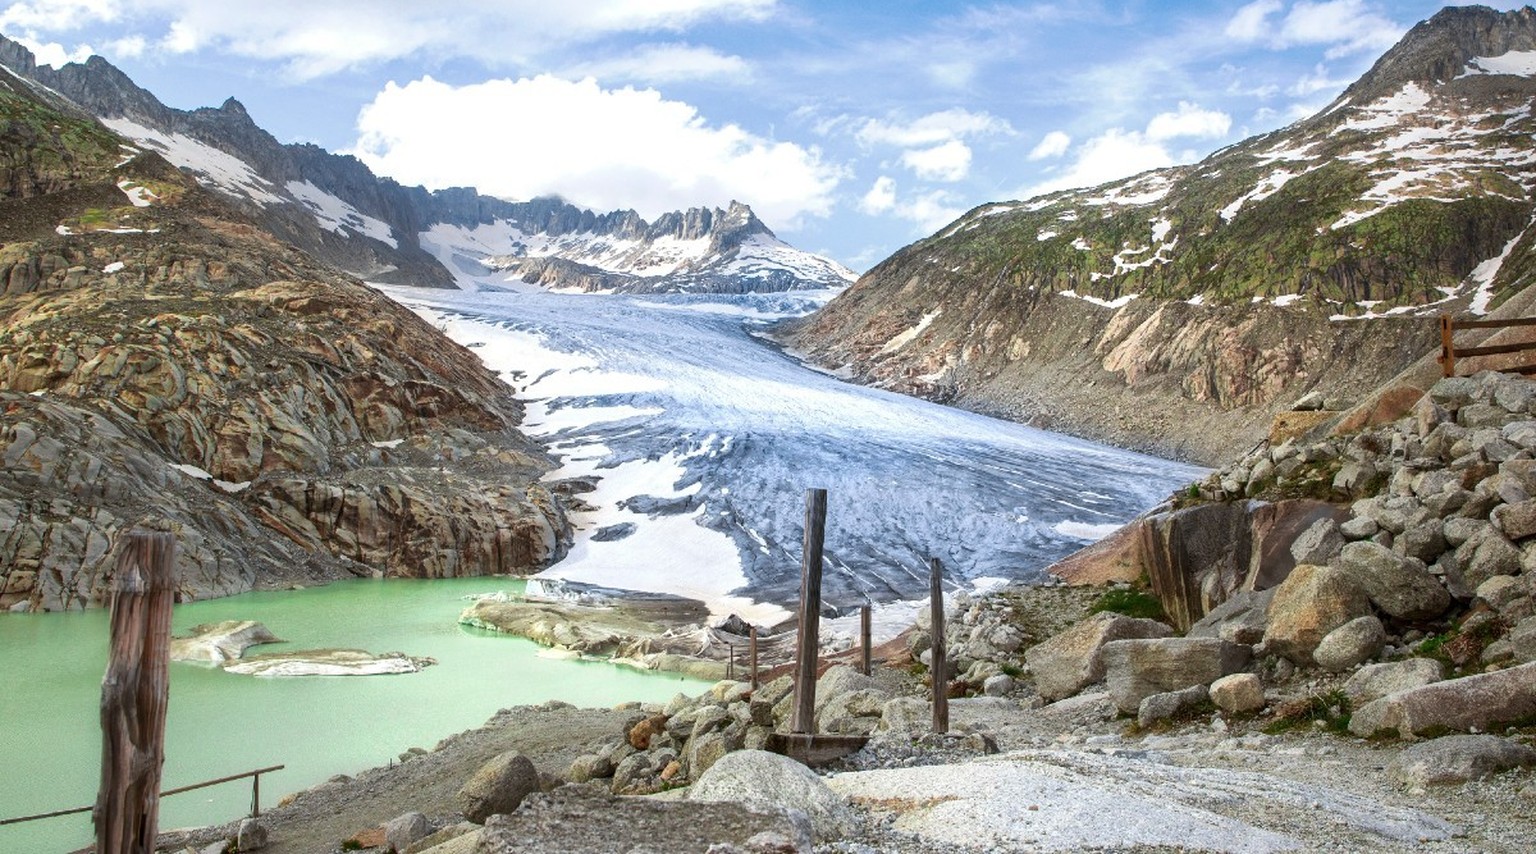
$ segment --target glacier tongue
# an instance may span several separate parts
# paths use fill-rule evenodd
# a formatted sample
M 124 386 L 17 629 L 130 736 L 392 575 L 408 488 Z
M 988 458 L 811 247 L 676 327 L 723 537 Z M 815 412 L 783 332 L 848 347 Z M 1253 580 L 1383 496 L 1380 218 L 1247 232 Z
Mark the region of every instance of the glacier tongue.
M 572 516 L 579 529 L 572 553 L 547 574 L 616 587 L 679 593 L 705 600 L 718 615 L 734 612 L 764 624 L 786 615 L 798 596 L 804 489 L 821 486 L 831 492 L 824 599 L 838 609 L 925 596 L 928 557 L 941 557 L 956 589 L 990 578 L 1041 580 L 1043 569 L 1110 525 L 1126 521 L 1200 474 L 1197 469 L 848 383 L 811 370 L 750 333 L 765 320 L 805 313 L 830 297 L 831 291 L 748 295 L 572 295 L 535 292 L 453 292 L 388 287 L 384 290 L 474 349 L 530 403 L 525 428 L 550 443 L 564 465 L 552 478 L 597 475 L 598 489 L 581 497 L 597 509 Z

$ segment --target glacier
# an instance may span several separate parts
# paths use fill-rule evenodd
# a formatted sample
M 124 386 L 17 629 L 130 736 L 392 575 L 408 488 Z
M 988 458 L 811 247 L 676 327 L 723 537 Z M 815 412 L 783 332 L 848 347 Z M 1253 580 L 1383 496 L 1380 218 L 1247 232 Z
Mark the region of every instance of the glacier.
M 1159 502 L 1205 470 L 845 382 L 802 364 L 763 335 L 766 324 L 814 310 L 836 291 L 727 295 L 697 294 L 600 295 L 477 289 L 454 291 L 375 285 L 472 350 L 518 392 L 528 409 L 523 429 L 548 443 L 562 464 L 547 480 L 597 477 L 595 490 L 577 496 L 587 505 L 570 516 L 577 529 L 571 553 L 543 576 L 699 598 L 718 616 L 734 613 L 766 625 L 788 616 L 798 598 L 805 489 L 816 487 L 830 491 L 823 593 L 829 617 L 870 603 L 897 603 L 926 597 L 929 557 L 942 559 L 950 588 L 965 589 L 1002 580 L 1042 581 L 1047 566 Z

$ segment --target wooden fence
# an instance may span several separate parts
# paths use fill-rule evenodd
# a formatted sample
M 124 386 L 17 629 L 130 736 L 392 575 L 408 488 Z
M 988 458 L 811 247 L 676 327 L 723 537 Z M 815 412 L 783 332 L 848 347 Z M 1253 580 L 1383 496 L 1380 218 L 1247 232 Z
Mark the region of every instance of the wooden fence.
M 1440 324 L 1441 330 L 1441 353 L 1439 359 L 1444 377 L 1455 377 L 1458 360 L 1473 357 L 1536 351 L 1536 341 L 1529 342 L 1458 348 L 1454 342 L 1454 332 L 1470 329 L 1499 329 L 1536 326 L 1536 318 L 1521 318 L 1502 320 L 1454 320 L 1450 315 L 1442 315 Z M 1536 374 L 1536 363 L 1510 367 L 1500 367 L 1501 371 L 1528 375 Z

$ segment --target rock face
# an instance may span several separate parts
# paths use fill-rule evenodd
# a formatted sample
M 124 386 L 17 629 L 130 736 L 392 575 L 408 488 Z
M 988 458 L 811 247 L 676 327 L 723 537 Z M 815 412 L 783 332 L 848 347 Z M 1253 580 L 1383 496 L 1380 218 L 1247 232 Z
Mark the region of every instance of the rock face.
M 0 198 L 5 243 L 0 250 L 0 426 L 0 606 L 55 610 L 101 604 L 114 537 L 148 512 L 178 525 L 178 598 L 189 599 L 240 592 L 259 585 L 363 575 L 455 576 L 533 572 L 562 555 L 569 534 L 560 505 L 537 481 L 552 463 L 516 429 L 522 413 L 510 390 L 473 356 L 406 309 L 261 231 L 152 153 L 121 161 L 115 142 L 109 152 L 79 145 L 70 151 L 79 177 L 68 192 Z M 64 138 L 114 138 L 98 125 L 16 92 L 0 91 L 21 115 L 73 129 Z M 147 188 L 149 206 L 134 204 L 118 186 Z M 106 227 L 88 211 L 92 205 L 110 212 Z
M 784 328 L 785 341 L 827 367 L 847 366 L 861 382 L 1132 447 L 1213 463 L 1265 436 L 1275 415 L 1310 391 L 1349 398 L 1378 387 L 1434 349 L 1433 320 L 1378 317 L 1389 306 L 1418 306 L 1452 292 L 1466 306 L 1476 286 L 1465 277 L 1480 263 L 1513 247 L 1491 287 L 1501 295 L 1523 288 L 1536 239 L 1523 232 L 1533 213 L 1530 198 L 1477 186 L 1475 175 L 1491 169 L 1526 187 L 1536 178 L 1530 161 L 1517 166 L 1482 128 L 1487 116 L 1521 129 L 1523 146 L 1534 120 L 1523 111 L 1536 84 L 1526 76 L 1494 74 L 1472 62 L 1532 43 L 1536 15 L 1470 8 L 1442 10 L 1413 30 L 1335 103 L 1311 118 L 1223 149 L 1197 164 L 1154 171 L 1099 187 L 977 207 L 932 236 L 898 251 L 814 316 Z M 1451 194 L 1439 180 L 1402 174 L 1396 157 L 1438 158 L 1448 144 L 1460 153 L 1446 168 L 1464 184 Z M 1368 322 L 1340 324 L 1331 316 L 1378 314 Z M 1406 153 L 1395 141 L 1420 138 Z M 1416 135 L 1435 126 L 1434 141 Z

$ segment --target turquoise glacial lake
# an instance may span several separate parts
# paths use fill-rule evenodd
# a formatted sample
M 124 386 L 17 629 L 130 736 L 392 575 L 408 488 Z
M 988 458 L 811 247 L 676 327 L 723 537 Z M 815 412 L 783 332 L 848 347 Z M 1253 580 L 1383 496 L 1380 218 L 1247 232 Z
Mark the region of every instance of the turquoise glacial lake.
M 543 658 L 533 642 L 457 625 L 456 618 L 471 596 L 497 591 L 522 592 L 520 579 L 481 578 L 441 580 L 357 580 L 297 591 L 260 592 L 175 606 L 172 629 L 179 634 L 198 624 L 230 619 L 260 620 L 287 643 L 254 647 L 251 653 L 336 646 L 432 657 L 439 663 L 414 674 L 342 677 L 255 678 L 195 664 L 172 662 L 163 787 L 167 789 L 281 763 L 286 769 L 261 777 L 262 807 L 271 808 L 283 794 L 303 789 L 334 776 L 386 764 L 411 747 L 429 748 L 450 734 L 481 725 L 499 709 L 557 699 L 581 706 L 607 707 L 627 700 L 662 701 L 679 692 L 699 694 L 709 683 L 607 664 Z M 107 650 L 108 612 L 99 610 L 84 613 L 0 615 L 0 819 L 93 804 L 100 775 L 99 697 Z M 249 779 L 168 797 L 161 802 L 161 829 L 226 822 L 247 813 L 251 801 Z M 0 852 L 58 852 L 85 846 L 94 838 L 89 813 L 0 827 Z

